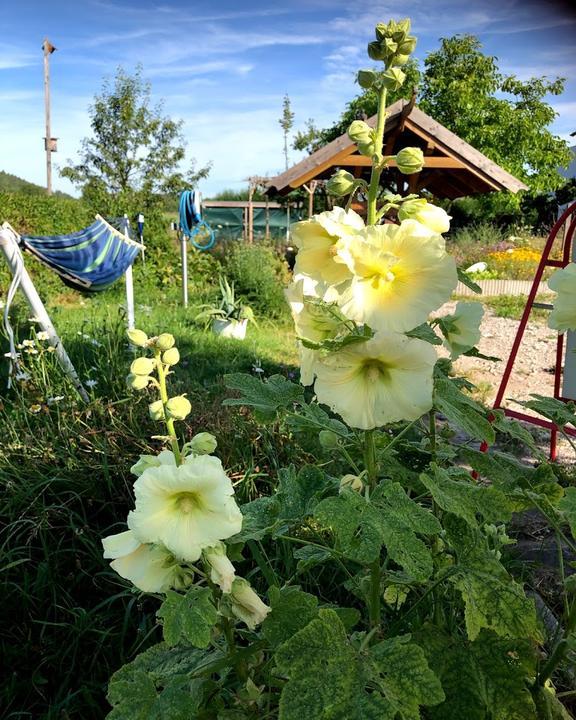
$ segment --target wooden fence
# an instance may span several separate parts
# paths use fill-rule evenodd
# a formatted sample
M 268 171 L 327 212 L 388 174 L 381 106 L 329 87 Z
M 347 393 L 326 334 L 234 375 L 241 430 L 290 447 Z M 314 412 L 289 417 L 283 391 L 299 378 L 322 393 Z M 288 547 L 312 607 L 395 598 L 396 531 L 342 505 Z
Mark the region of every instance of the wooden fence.
M 528 295 L 532 286 L 532 281 L 520 280 L 495 279 L 491 280 L 480 280 L 475 282 L 482 288 L 482 294 L 485 296 L 498 296 L 503 295 L 526 296 Z M 476 294 L 461 282 L 459 282 L 455 291 L 455 295 L 468 296 L 473 296 Z M 538 293 L 550 293 L 547 283 L 541 282 L 538 289 Z

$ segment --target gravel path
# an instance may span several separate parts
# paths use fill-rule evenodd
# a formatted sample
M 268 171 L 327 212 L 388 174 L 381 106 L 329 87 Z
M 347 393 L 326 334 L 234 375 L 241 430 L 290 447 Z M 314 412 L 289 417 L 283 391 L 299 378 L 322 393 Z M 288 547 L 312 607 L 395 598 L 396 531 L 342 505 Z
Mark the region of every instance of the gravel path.
M 531 393 L 551 396 L 553 391 L 555 355 L 557 334 L 546 326 L 545 321 L 538 319 L 531 319 L 527 327 L 505 395 L 504 406 L 519 410 L 523 410 L 512 401 L 529 399 Z M 479 346 L 480 353 L 501 358 L 499 362 L 491 362 L 472 357 L 460 357 L 454 364 L 454 369 L 459 374 L 465 376 L 478 387 L 477 398 L 490 406 L 494 401 L 520 321 L 495 316 L 489 307 L 485 307 L 485 312 L 481 327 L 482 336 Z M 572 464 L 575 460 L 574 453 L 568 443 L 559 438 L 559 459 Z M 444 305 L 435 315 L 449 314 L 454 311 L 456 303 L 451 302 Z M 538 438 L 546 448 L 548 441 L 548 432 L 538 432 Z M 442 349 L 439 354 L 447 356 L 447 352 Z

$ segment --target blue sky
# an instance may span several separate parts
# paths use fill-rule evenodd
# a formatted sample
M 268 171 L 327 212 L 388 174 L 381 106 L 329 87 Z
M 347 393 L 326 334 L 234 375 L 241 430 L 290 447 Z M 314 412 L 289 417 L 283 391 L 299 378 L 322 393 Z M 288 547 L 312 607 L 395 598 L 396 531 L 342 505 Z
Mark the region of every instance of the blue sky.
M 377 22 L 409 15 L 419 40 L 416 55 L 421 60 L 439 45 L 439 38 L 468 32 L 479 36 L 487 53 L 498 56 L 501 70 L 524 79 L 534 75 L 561 76 L 569 78 L 564 95 L 549 99 L 559 115 L 552 129 L 567 140 L 576 127 L 576 11 L 573 1 L 531 0 L 413 0 L 409 3 L 378 0 L 299 0 L 268 2 L 136 0 L 2 0 L 0 62 L 0 168 L 40 184 L 45 184 L 42 41 L 46 35 L 58 49 L 51 57 L 52 97 L 52 134 L 59 138 L 59 152 L 52 157 L 57 165 L 75 157 L 82 138 L 89 134 L 88 106 L 106 75 L 113 75 L 119 64 L 129 71 L 142 62 L 145 77 L 151 81 L 154 100 L 163 100 L 166 114 L 183 120 L 189 153 L 202 164 L 212 160 L 214 169 L 201 188 L 208 195 L 226 187 L 240 188 L 248 175 L 273 175 L 283 169 L 282 132 L 278 124 L 284 93 L 290 95 L 297 130 L 311 117 L 321 127 L 331 124 L 340 114 L 346 101 L 358 93 L 354 81 L 357 68 L 371 66 L 364 50 Z M 72 186 L 54 172 L 54 187 L 71 193 Z M 291 162 L 301 157 L 291 150 Z

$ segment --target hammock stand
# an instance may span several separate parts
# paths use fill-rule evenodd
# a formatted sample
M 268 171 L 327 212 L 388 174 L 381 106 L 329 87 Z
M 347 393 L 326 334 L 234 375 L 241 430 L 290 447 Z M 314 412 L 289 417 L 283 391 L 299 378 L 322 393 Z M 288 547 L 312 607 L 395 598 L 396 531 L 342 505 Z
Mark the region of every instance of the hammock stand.
M 61 365 L 83 400 L 88 401 L 88 395 L 58 335 L 31 279 L 24 265 L 22 250 L 30 251 L 44 264 L 56 272 L 67 285 L 86 292 L 102 291 L 124 274 L 126 283 L 128 327 L 134 327 L 134 310 L 132 264 L 144 245 L 129 238 L 127 216 L 122 221 L 124 232 L 120 232 L 97 214 L 94 224 L 83 230 L 68 235 L 54 236 L 21 236 L 6 222 L 0 226 L 0 250 L 6 258 L 13 280 L 7 293 L 3 322 L 10 345 L 10 365 L 8 388 L 11 384 L 12 373 L 18 362 L 13 333 L 9 320 L 9 309 L 18 288 L 20 287 L 34 315 L 45 332 Z

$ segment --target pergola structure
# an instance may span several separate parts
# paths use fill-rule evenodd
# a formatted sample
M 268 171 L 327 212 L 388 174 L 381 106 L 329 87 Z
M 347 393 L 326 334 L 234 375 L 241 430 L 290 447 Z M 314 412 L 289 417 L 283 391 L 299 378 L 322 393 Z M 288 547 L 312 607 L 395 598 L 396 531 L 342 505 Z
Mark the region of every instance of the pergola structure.
M 436 198 L 454 199 L 473 194 L 504 190 L 515 193 L 527 186 L 456 135 L 415 106 L 414 101 L 399 100 L 387 109 L 383 155 L 388 156 L 393 155 L 403 148 L 411 146 L 421 148 L 425 157 L 425 164 L 421 172 L 407 176 L 400 174 L 393 159 L 382 175 L 382 185 L 397 193 L 404 194 L 426 190 Z M 267 192 L 270 196 L 284 195 L 301 186 L 312 196 L 317 181 L 331 176 L 336 169 L 344 169 L 359 177 L 370 178 L 371 158 L 358 154 L 355 144 L 344 134 L 321 148 L 286 171 L 269 180 Z M 376 123 L 376 115 L 365 121 L 373 128 Z

